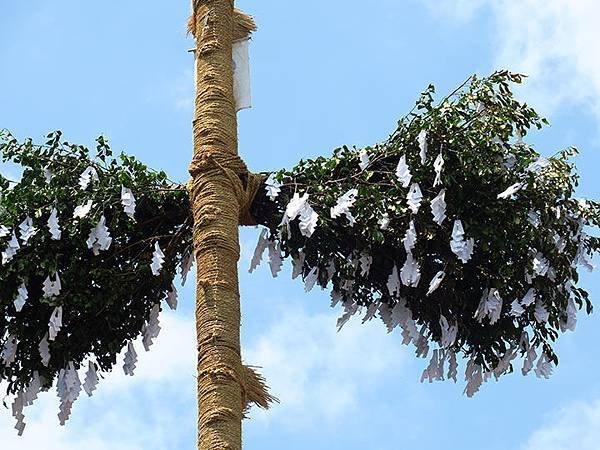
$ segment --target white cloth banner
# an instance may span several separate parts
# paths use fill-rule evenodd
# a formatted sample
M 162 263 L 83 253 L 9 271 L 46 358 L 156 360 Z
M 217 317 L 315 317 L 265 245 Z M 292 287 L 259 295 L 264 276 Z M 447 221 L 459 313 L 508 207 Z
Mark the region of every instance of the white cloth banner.
M 250 74 L 249 51 L 249 39 L 238 41 L 233 44 L 233 59 L 234 81 L 234 97 L 237 112 L 243 109 L 251 108 L 251 91 Z

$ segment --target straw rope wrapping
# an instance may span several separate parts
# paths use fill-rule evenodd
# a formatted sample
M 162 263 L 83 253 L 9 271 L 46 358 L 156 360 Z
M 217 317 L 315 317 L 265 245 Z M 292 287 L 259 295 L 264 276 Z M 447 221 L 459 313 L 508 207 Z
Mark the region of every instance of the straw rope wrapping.
M 197 292 L 196 317 L 198 357 L 198 447 L 204 450 L 241 449 L 241 421 L 250 402 L 266 408 L 275 399 L 267 393 L 264 379 L 251 368 L 242 366 L 240 344 L 240 303 L 237 266 L 239 255 L 238 225 L 254 223 L 248 211 L 251 202 L 262 179 L 249 173 L 244 163 L 237 155 L 237 121 L 233 97 L 232 45 L 235 26 L 232 0 L 203 0 L 196 2 L 193 17 L 190 21 L 193 33 L 197 40 L 197 77 L 196 108 L 194 118 L 194 158 L 190 167 L 190 195 L 194 219 L 194 241 L 197 263 Z

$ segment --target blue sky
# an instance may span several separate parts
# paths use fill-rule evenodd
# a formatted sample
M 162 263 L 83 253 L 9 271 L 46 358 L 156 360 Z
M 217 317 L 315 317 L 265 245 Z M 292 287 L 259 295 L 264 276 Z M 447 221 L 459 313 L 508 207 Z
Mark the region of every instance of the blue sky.
M 600 61 L 597 57 L 599 3 L 592 0 L 429 0 L 320 1 L 240 0 L 237 6 L 254 15 L 260 27 L 251 44 L 254 109 L 240 112 L 240 152 L 254 171 L 290 167 L 302 157 L 324 155 L 341 144 L 369 145 L 386 138 L 426 85 L 432 81 L 443 95 L 474 72 L 484 75 L 500 67 L 532 75 L 519 95 L 551 118 L 552 127 L 530 138 L 545 155 L 572 144 L 580 147 L 581 196 L 599 197 Z M 581 316 L 576 333 L 564 335 L 559 344 L 560 365 L 548 382 L 515 374 L 485 385 L 473 400 L 462 396 L 463 383 L 419 384 L 420 375 L 426 363 L 401 346 L 399 334 L 388 335 L 380 322 L 362 326 L 357 318 L 338 334 L 334 324 L 340 310 L 330 310 L 327 292 L 305 294 L 300 283 L 291 282 L 289 270 L 273 281 L 266 266 L 249 276 L 247 269 L 258 231 L 246 228 L 242 233 L 241 275 L 244 360 L 262 367 L 274 393 L 283 401 L 268 412 L 256 411 L 244 425 L 245 449 L 349 449 L 392 450 L 402 448 L 480 450 L 600 450 L 599 318 Z M 106 134 L 115 149 L 131 152 L 153 167 L 165 169 L 174 180 L 186 181 L 191 151 L 191 121 L 193 97 L 193 58 L 187 51 L 194 43 L 184 34 L 190 1 L 106 1 L 101 4 L 71 0 L 34 1 L 3 4 L 0 27 L 0 124 L 21 137 L 39 138 L 52 129 L 62 129 L 69 140 L 90 145 L 99 133 Z M 42 446 L 46 449 L 143 450 L 195 448 L 196 410 L 192 282 L 180 294 L 180 310 L 162 315 L 163 332 L 151 352 L 141 355 L 136 377 L 126 379 L 119 367 L 102 381 L 95 397 L 78 399 L 67 427 L 58 427 L 56 394 L 46 393 L 36 405 L 26 409 L 28 426 L 24 438 L 17 438 L 9 411 L 0 411 L 0 448 L 19 450 Z M 583 284 L 595 299 L 600 298 L 600 284 L 594 275 L 584 275 Z

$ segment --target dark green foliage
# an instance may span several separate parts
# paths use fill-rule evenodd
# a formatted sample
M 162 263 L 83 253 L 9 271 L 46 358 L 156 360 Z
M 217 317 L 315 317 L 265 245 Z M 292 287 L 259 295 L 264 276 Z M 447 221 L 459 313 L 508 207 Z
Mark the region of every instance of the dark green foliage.
M 378 302 L 379 314 L 390 329 L 399 324 L 388 315 L 403 298 L 425 342 L 440 343 L 442 335 L 440 320 L 442 316 L 459 327 L 457 337 L 451 348 L 440 348 L 447 359 L 450 353 L 461 353 L 486 372 L 494 372 L 497 377 L 513 366 L 499 364 L 499 360 L 511 361 L 510 349 L 525 355 L 530 348 L 542 348 L 548 361 L 559 362 L 551 347 L 561 327 L 566 328 L 569 298 L 589 313 L 593 309 L 585 290 L 574 286 L 578 280 L 576 262 L 589 264 L 588 260 L 599 248 L 599 239 L 585 234 L 586 228 L 600 225 L 600 206 L 597 202 L 574 199 L 573 194 L 579 180 L 569 159 L 578 152 L 572 148 L 560 151 L 547 160 L 520 139 L 532 129 L 541 129 L 547 122 L 531 108 L 515 100 L 510 89 L 510 83 L 521 83 L 522 76 L 499 71 L 488 78 L 473 77 L 436 105 L 432 85 L 423 93 L 412 112 L 399 122 L 397 129 L 385 143 L 365 148 L 371 164 L 364 170 L 360 169 L 359 149 L 344 147 L 335 150 L 332 156 L 302 161 L 293 169 L 279 171 L 271 176 L 281 185 L 281 194 L 272 202 L 262 189 L 253 207 L 254 216 L 270 230 L 271 251 L 276 253 L 278 244 L 284 256 L 300 262 L 300 252 L 304 253 L 303 278 L 318 267 L 318 283 L 325 288 L 331 282 L 334 296 L 340 296 L 348 316 Z M 408 257 L 402 241 L 413 219 L 418 237 L 413 253 L 420 266 L 421 279 L 417 288 L 403 286 L 399 295 L 391 295 L 386 285 L 395 264 L 399 271 Z M 298 219 L 292 222 L 291 235 L 281 223 L 287 206 L 294 193 L 309 194 L 308 203 L 320 217 L 315 232 L 309 239 L 300 232 Z M 395 173 L 399 160 L 405 154 L 413 182 L 418 182 L 424 199 L 417 214 L 410 211 L 406 200 L 408 189 L 402 186 Z M 450 249 L 454 220 L 462 220 L 466 237 L 475 239 L 473 258 L 463 264 Z M 487 317 L 479 321 L 475 316 L 485 290 L 496 288 L 504 301 L 500 318 L 493 325 Z M 548 322 L 536 320 L 534 303 L 519 317 L 511 316 L 511 302 L 522 299 L 532 286 L 539 300 L 549 314 Z M 332 220 L 330 210 L 343 194 L 355 188 L 359 191 L 352 213 L 357 223 L 352 227 L 344 216 Z M 441 226 L 433 221 L 430 203 L 442 189 L 446 189 L 447 217 Z M 534 276 L 533 261 L 537 251 L 544 255 L 553 271 L 549 276 Z M 443 156 L 442 186 L 434 186 L 433 162 L 440 152 Z M 427 132 L 428 153 L 425 164 L 421 163 L 418 137 L 423 129 Z M 369 255 L 374 259 L 368 276 L 361 275 L 359 260 L 362 255 Z M 441 270 L 446 275 L 439 289 L 427 296 L 430 281 Z M 523 182 L 524 188 L 509 198 L 497 198 L 508 186 Z M 383 230 L 379 222 L 386 213 L 390 216 L 389 228 Z M 425 343 L 412 338 L 421 356 Z M 563 251 L 556 247 L 558 237 L 566 245 Z M 336 269 L 332 277 L 328 269 L 333 261 Z M 537 161 L 544 167 L 530 166 Z
M 171 183 L 163 172 L 154 172 L 132 157 L 122 154 L 115 158 L 103 137 L 98 138 L 94 157 L 86 147 L 62 141 L 60 131 L 50 134 L 45 145 L 36 145 L 30 140 L 20 143 L 7 132 L 0 133 L 0 152 L 4 160 L 20 165 L 23 170 L 21 180 L 17 183 L 0 178 L 0 224 L 18 233 L 19 224 L 27 217 L 31 217 L 38 231 L 26 245 L 22 243 L 14 258 L 0 268 L 0 350 L 10 334 L 18 339 L 16 362 L 7 366 L 0 364 L 0 378 L 9 382 L 9 392 L 14 393 L 26 387 L 36 370 L 48 387 L 59 372 L 72 360 L 77 368 L 88 358 L 97 362 L 103 371 L 110 371 L 126 342 L 137 337 L 148 319 L 150 310 L 170 292 L 177 267 L 191 247 L 191 220 L 186 189 Z M 38 345 L 47 333 L 50 315 L 56 306 L 63 307 L 63 328 L 50 346 L 51 359 L 47 368 L 42 364 Z M 85 242 L 103 214 L 112 239 L 111 247 L 95 256 Z M 132 189 L 137 202 L 134 220 L 126 215 L 121 204 L 121 186 Z M 62 289 L 58 297 L 44 297 L 42 289 L 43 281 L 55 272 L 59 273 Z M 154 245 L 158 241 L 165 255 L 165 263 L 159 276 L 153 276 L 150 269 Z M 57 209 L 62 235 L 61 240 L 52 240 L 47 225 L 52 208 Z M 84 190 L 79 185 L 80 176 L 90 166 L 98 172 L 99 180 Z M 21 282 L 27 286 L 28 298 L 22 312 L 16 312 L 13 302 Z M 94 204 L 88 216 L 78 220 L 73 218 L 74 208 L 92 199 Z M 4 250 L 12 234 L 0 239 L 0 250 Z M 52 176 L 48 183 L 46 176 L 50 172 Z

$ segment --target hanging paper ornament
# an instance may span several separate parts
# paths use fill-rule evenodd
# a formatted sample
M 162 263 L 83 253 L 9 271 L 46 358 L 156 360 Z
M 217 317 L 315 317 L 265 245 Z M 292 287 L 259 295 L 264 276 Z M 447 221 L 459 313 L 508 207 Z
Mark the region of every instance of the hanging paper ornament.
M 49 349 L 48 337 L 49 337 L 48 333 L 47 333 L 39 344 L 38 348 L 42 363 L 47 368 L 51 357 Z
M 126 187 L 122 186 L 121 191 L 121 203 L 124 208 L 124 212 L 133 220 L 135 215 L 136 203 L 135 198 L 131 189 Z
M 420 154 L 421 163 L 424 165 L 426 162 L 428 145 L 427 144 L 427 134 L 426 130 L 421 130 L 417 138 L 418 144 L 419 144 Z
M 5 225 L 0 225 L 0 238 L 2 238 L 10 235 L 10 229 L 4 226 Z
M 280 242 L 269 241 L 268 245 L 269 263 L 272 275 L 274 278 L 278 275 L 282 268 L 283 262 L 283 258 L 281 254 L 280 246 Z
M 64 425 L 71 415 L 72 406 L 79 396 L 81 389 L 81 383 L 73 362 L 69 362 L 66 370 L 62 369 L 59 374 L 58 378 L 57 387 L 58 395 L 60 399 L 59 416 L 60 425 Z
M 312 290 L 318 279 L 319 272 L 318 271 L 318 267 L 314 267 L 305 278 L 305 292 L 309 292 Z
M 147 323 L 143 326 L 142 333 L 143 337 L 142 341 L 145 351 L 149 351 L 150 346 L 153 344 L 153 340 L 158 336 L 161 329 L 159 322 L 160 305 L 158 302 L 151 310 Z
M 396 169 L 396 176 L 404 188 L 406 188 L 409 186 L 412 179 L 412 175 L 406 161 L 406 157 L 404 154 L 400 159 Z
M 85 204 L 80 205 L 76 207 L 73 214 L 73 218 L 76 219 L 81 219 L 87 216 L 90 212 L 93 205 L 93 201 L 92 200 L 88 200 Z
M 95 168 L 88 166 L 80 176 L 79 181 L 80 188 L 83 190 L 87 190 L 88 187 L 92 181 L 99 182 L 99 177 L 97 172 Z
M 27 217 L 19 226 L 20 233 L 23 244 L 26 245 L 31 237 L 32 237 L 36 234 L 38 230 L 34 227 L 32 217 Z
M 134 371 L 136 367 L 137 359 L 137 354 L 134 347 L 132 342 L 130 340 L 127 345 L 127 351 L 125 355 L 124 363 L 123 368 L 125 375 L 132 376 L 134 375 Z
M 20 247 L 19 243 L 14 232 L 13 231 L 12 237 L 4 251 L 2 253 L 2 265 L 6 264 L 11 261 L 16 254 Z
M 505 199 L 511 197 L 525 187 L 525 183 L 519 182 L 521 183 L 516 183 L 507 188 L 506 190 L 499 194 L 497 196 L 498 199 Z
M 370 159 L 368 154 L 367 149 L 361 149 L 359 153 L 359 160 L 360 158 L 359 166 L 361 170 L 365 170 L 369 165 L 370 163 Z
M 97 372 L 96 364 L 90 361 L 88 364 L 88 369 L 86 373 L 85 379 L 82 387 L 88 396 L 91 397 L 96 389 L 99 382 L 99 378 Z
M 171 310 L 176 310 L 178 305 L 178 296 L 177 291 L 175 286 L 172 282 L 171 284 L 171 288 L 167 296 L 166 301 L 169 306 Z
M 463 226 L 461 220 L 455 220 L 450 245 L 452 252 L 464 263 L 468 262 L 472 256 L 474 245 L 474 239 L 465 240 L 465 234 Z
M 14 301 L 15 310 L 20 313 L 25 304 L 28 298 L 28 292 L 24 283 L 22 283 L 18 290 L 17 296 Z
M 49 217 L 47 224 L 52 240 L 60 240 L 62 232 L 58 220 L 58 213 L 56 208 L 53 208 Z
M 362 277 L 368 276 L 373 261 L 373 257 L 369 254 L 367 253 L 363 253 L 359 261 L 360 262 L 361 274 Z
M 90 233 L 87 241 L 86 242 L 89 249 L 92 249 L 93 255 L 99 255 L 99 251 L 105 251 L 109 249 L 112 242 L 112 239 L 108 230 L 106 226 L 106 220 L 104 215 L 102 215 L 98 223 L 94 229 Z
M 303 268 L 305 259 L 305 255 L 303 251 L 299 250 L 298 254 L 293 257 L 292 262 L 293 269 L 292 272 L 292 279 L 296 278 L 303 273 Z
M 379 227 L 380 225 L 381 230 L 387 230 L 389 226 L 390 222 L 390 218 L 388 213 L 385 213 L 379 218 L 378 223 Z
M 413 183 L 407 195 L 407 201 L 409 208 L 413 214 L 417 214 L 421 204 L 423 197 L 418 183 Z
M 494 288 L 485 291 L 474 317 L 481 323 L 485 317 L 489 318 L 491 326 L 499 320 L 501 313 L 503 304 L 503 300 L 500 295 L 498 290 Z
M 151 265 L 150 265 L 153 276 L 159 276 L 165 260 L 165 256 L 161 249 L 158 240 L 155 243 L 155 251 L 154 249 Z
M 350 210 L 353 206 L 356 200 L 358 193 L 358 189 L 351 189 L 340 197 L 337 202 L 335 206 L 330 209 L 331 219 L 335 219 L 344 214 L 352 227 L 355 223 L 355 219 L 352 214 Z
M 194 254 L 193 249 L 188 249 L 185 253 L 184 257 L 182 259 L 180 266 L 180 272 L 182 280 L 182 286 L 184 286 L 186 282 L 188 274 L 192 267 L 194 262 Z
M 547 323 L 549 319 L 549 313 L 545 307 L 542 301 L 538 299 L 535 306 L 534 315 L 535 319 L 540 323 Z
M 397 267 L 398 266 L 394 265 L 392 272 L 388 278 L 387 285 L 388 291 L 391 296 L 394 297 L 399 295 L 401 286 Z
M 443 155 L 441 150 L 440 152 L 436 159 L 435 160 L 433 165 L 436 176 L 434 182 L 434 187 L 436 187 L 442 184 L 441 176 L 444 164 L 444 160 Z
M 442 282 L 445 277 L 445 272 L 443 271 L 439 271 L 432 279 L 430 283 L 429 288 L 427 292 L 427 296 L 431 295 L 431 294 L 439 288 Z
M 447 319 L 442 314 L 440 317 L 440 325 L 442 334 L 440 344 L 444 348 L 451 348 L 454 344 L 456 340 L 458 331 L 458 325 L 455 323 L 454 325 L 450 325 Z
M 407 258 L 403 267 L 401 271 L 400 276 L 402 283 L 406 286 L 413 287 L 417 287 L 419 283 L 421 275 L 420 268 L 418 263 L 413 257 L 412 253 L 407 253 Z
M 417 240 L 417 235 L 413 219 L 409 222 L 409 227 L 402 242 L 403 242 L 406 252 L 411 252 L 415 247 Z
M 48 340 L 53 342 L 56 338 L 63 325 L 62 320 L 62 315 L 63 313 L 62 306 L 57 306 L 53 311 L 49 320 L 48 327 L 49 328 L 48 335 Z
M 432 200 L 430 205 L 432 213 L 434 220 L 438 225 L 442 225 L 446 217 L 446 209 L 447 205 L 445 200 L 445 196 L 446 190 L 442 189 L 438 195 Z
M 54 280 L 51 280 L 50 276 L 47 276 L 43 283 L 43 291 L 45 297 L 55 297 L 59 295 L 61 290 L 61 283 L 60 278 L 58 273 L 54 273 Z
M 15 360 L 18 346 L 18 341 L 16 337 L 10 334 L 6 339 L 2 352 L 0 356 L 3 363 L 5 367 L 9 367 Z

